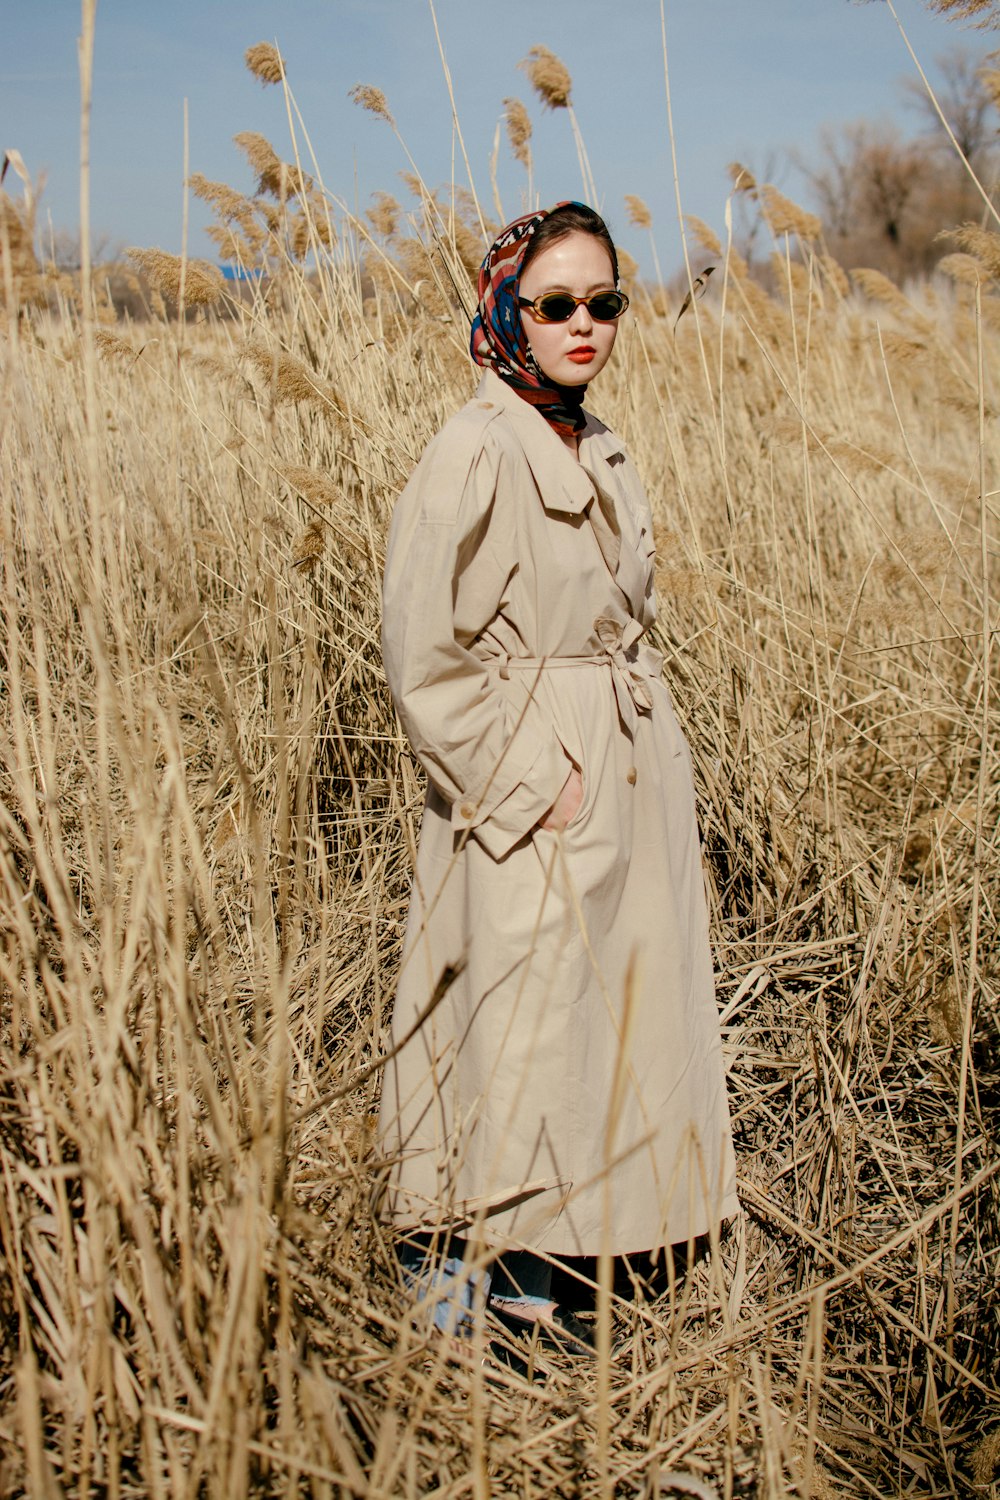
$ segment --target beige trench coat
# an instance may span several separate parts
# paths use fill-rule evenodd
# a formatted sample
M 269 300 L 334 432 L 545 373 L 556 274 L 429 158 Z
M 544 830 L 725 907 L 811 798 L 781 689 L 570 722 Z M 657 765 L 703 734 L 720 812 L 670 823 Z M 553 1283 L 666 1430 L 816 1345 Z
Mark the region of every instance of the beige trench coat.
M 641 638 L 654 619 L 652 518 L 638 477 L 615 434 L 588 416 L 577 462 L 540 414 L 487 371 L 477 394 L 429 446 L 394 508 L 384 580 L 383 658 L 400 719 L 429 780 L 383 1090 L 380 1133 L 389 1168 L 387 1214 L 400 1228 L 445 1223 L 481 1234 L 486 1241 L 568 1255 L 645 1251 L 701 1233 L 738 1208 L 689 754 L 662 677 L 660 655 Z M 571 760 L 583 769 L 583 803 L 561 835 L 537 827 L 567 779 Z M 441 977 L 449 966 L 459 972 L 442 996 Z

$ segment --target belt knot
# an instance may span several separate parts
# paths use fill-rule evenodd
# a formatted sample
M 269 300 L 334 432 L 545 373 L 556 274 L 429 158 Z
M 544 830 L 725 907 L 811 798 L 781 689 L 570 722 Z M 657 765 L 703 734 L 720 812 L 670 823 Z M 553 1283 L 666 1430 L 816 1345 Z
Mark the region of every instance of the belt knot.
M 595 619 L 594 631 L 610 661 L 613 683 L 620 717 L 634 737 L 639 713 L 650 713 L 653 701 L 648 675 L 642 671 L 633 654 L 630 660 L 629 653 L 644 633 L 642 625 L 632 617 L 623 623 L 607 615 Z

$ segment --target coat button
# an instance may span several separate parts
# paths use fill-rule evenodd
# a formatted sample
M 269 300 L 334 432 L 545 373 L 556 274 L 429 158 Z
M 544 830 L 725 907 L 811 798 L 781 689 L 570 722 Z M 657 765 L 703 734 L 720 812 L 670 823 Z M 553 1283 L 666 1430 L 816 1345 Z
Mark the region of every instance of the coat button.
M 465 802 L 460 805 L 459 811 L 462 818 L 468 820 L 472 818 L 475 813 L 475 806 L 469 802 Z
M 635 766 L 631 766 L 626 773 L 626 779 L 629 785 L 635 785 L 637 778 L 637 770 Z

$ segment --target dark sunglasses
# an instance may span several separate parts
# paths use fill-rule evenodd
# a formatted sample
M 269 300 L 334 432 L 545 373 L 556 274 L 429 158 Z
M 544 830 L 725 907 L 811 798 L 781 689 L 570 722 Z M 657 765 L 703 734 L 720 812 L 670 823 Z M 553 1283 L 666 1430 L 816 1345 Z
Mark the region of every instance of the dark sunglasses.
M 576 297 L 567 292 L 553 291 L 543 294 L 532 301 L 518 297 L 519 306 L 531 309 L 540 320 L 546 322 L 566 322 L 571 318 L 579 305 L 584 304 L 593 319 L 600 322 L 613 321 L 623 314 L 629 304 L 629 298 L 619 290 L 609 290 L 595 293 L 585 297 Z

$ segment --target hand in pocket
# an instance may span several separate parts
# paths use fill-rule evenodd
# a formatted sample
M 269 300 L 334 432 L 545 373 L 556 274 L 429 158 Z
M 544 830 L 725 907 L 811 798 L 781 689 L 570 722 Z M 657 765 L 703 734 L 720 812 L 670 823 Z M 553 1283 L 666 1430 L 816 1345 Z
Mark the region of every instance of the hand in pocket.
M 558 832 L 562 831 L 577 813 L 583 800 L 583 784 L 581 770 L 572 763 L 570 773 L 554 804 L 539 822 L 539 827 L 544 830 Z

